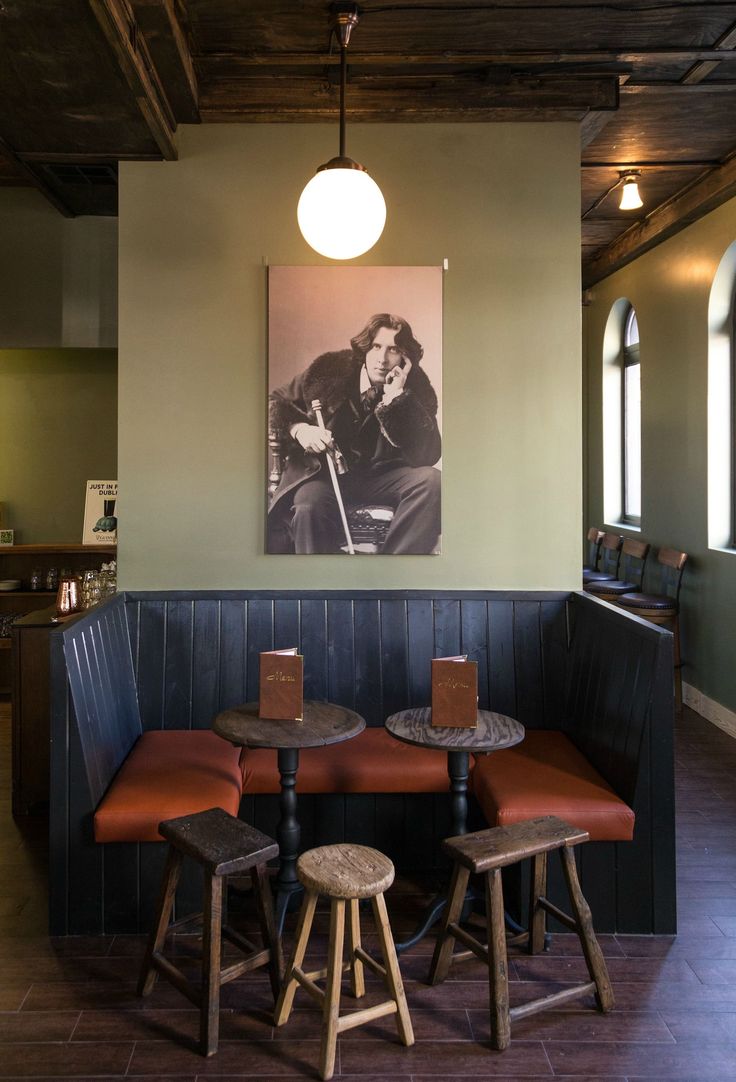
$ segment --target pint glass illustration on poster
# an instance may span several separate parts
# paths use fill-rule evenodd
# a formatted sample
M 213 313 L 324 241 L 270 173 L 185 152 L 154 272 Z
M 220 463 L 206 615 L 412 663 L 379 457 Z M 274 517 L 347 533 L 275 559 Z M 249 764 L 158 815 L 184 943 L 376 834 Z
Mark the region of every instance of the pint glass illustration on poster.
M 275 266 L 269 268 L 269 423 L 267 553 L 374 555 L 437 555 L 441 549 L 441 478 L 442 267 L 379 267 Z
M 83 533 L 82 543 L 86 545 L 115 544 L 117 540 L 117 507 L 118 481 L 111 481 L 88 480 L 86 487 L 86 494 Z

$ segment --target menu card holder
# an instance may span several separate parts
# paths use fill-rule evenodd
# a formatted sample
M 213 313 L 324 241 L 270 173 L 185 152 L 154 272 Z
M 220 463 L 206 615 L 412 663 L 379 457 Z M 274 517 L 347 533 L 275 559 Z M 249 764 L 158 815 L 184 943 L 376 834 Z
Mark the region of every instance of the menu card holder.
M 303 656 L 297 653 L 297 647 L 289 649 L 261 652 L 260 657 L 259 686 L 259 717 L 265 719 L 302 721 L 303 717 Z
M 467 655 L 431 659 L 432 719 L 432 727 L 456 727 L 473 728 L 477 727 L 478 688 L 477 661 L 467 661 Z

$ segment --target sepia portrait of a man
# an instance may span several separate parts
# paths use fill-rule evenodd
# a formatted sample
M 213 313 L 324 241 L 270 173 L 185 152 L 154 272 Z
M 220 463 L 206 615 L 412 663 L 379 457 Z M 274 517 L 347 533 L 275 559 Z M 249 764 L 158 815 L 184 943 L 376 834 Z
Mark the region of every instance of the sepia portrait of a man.
M 331 554 L 429 555 L 439 553 L 441 526 L 441 268 L 270 267 L 269 275 L 269 503 L 267 521 L 267 551 L 272 553 Z

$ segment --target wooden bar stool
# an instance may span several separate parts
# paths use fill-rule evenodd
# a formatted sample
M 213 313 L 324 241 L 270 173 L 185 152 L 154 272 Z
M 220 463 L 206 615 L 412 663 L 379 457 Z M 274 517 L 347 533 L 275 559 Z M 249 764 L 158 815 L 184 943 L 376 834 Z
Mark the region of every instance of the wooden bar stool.
M 594 991 L 599 1008 L 605 1012 L 613 1007 L 613 995 L 605 962 L 594 933 L 590 910 L 579 885 L 572 847 L 588 840 L 589 834 L 553 816 L 546 816 L 505 827 L 497 827 L 445 840 L 442 848 L 454 861 L 451 891 L 431 964 L 429 982 L 436 985 L 445 979 L 452 961 L 476 955 L 489 966 L 491 1042 L 493 1048 L 503 1050 L 510 1044 L 510 1022 Z M 510 1009 L 507 968 L 507 942 L 505 930 L 501 869 L 528 857 L 533 858 L 528 932 L 514 938 L 511 942 L 527 941 L 529 953 L 536 953 L 544 947 L 546 912 L 578 933 L 591 980 Z M 485 874 L 488 945 L 481 943 L 458 925 L 465 898 L 470 872 Z M 574 917 L 562 912 L 544 897 L 546 886 L 547 852 L 559 849 Z M 470 949 L 453 957 L 455 939 Z
M 161 822 L 158 832 L 170 842 L 154 926 L 150 934 L 138 984 L 138 995 L 145 996 L 151 992 L 159 972 L 200 1009 L 200 1051 L 207 1056 L 214 1054 L 218 1047 L 220 986 L 249 971 L 267 964 L 274 998 L 278 996 L 283 965 L 280 941 L 277 934 L 266 862 L 278 855 L 278 846 L 275 841 L 219 808 Z M 263 947 L 259 948 L 223 922 L 223 888 L 228 876 L 250 873 L 253 883 Z M 174 965 L 163 956 L 162 951 L 167 932 L 197 920 L 203 920 L 202 967 L 201 985 L 195 985 Z M 190 857 L 202 866 L 204 877 L 204 912 L 168 925 L 184 856 Z M 223 937 L 245 952 L 246 958 L 223 968 L 221 961 Z
M 407 1047 L 415 1042 L 383 893 L 394 880 L 394 866 L 386 856 L 372 848 L 349 844 L 336 844 L 313 849 L 301 855 L 297 863 L 297 876 L 306 889 L 300 913 L 296 942 L 276 1008 L 275 1025 L 280 1026 L 287 1022 L 291 1012 L 297 984 L 301 984 L 323 1007 L 320 1073 L 324 1080 L 332 1078 L 338 1033 L 388 1014 L 395 1013 L 399 1037 Z M 328 958 L 326 969 L 305 973 L 302 968 L 319 894 L 331 898 Z M 383 977 L 391 998 L 372 1007 L 340 1016 L 339 1006 L 342 972 L 350 971 L 351 994 L 357 999 L 365 994 L 364 965 Z M 359 900 L 370 898 L 384 962 L 383 967 L 362 949 L 360 935 Z M 343 963 L 344 931 L 348 938 L 348 961 Z M 322 989 L 314 982 L 326 976 L 326 989 Z

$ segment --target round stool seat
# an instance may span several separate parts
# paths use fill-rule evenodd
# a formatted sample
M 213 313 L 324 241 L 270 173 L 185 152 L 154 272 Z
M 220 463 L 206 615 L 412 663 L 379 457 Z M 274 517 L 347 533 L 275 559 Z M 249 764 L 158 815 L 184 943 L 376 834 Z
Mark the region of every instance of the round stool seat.
M 297 863 L 297 874 L 300 881 L 306 888 L 334 898 L 349 899 L 374 897 L 388 889 L 394 878 L 394 867 L 390 859 L 380 852 L 370 847 L 345 843 L 314 848 L 301 855 Z
M 631 593 L 636 590 L 636 584 L 620 580 L 613 580 L 607 581 L 603 580 L 588 582 L 587 587 L 588 592 L 594 594 L 607 594 L 618 595 L 627 593 Z
M 669 612 L 675 613 L 677 609 L 673 598 L 663 595 L 648 594 L 639 592 L 630 592 L 620 597 L 618 603 L 625 607 L 661 611 L 662 613 Z

